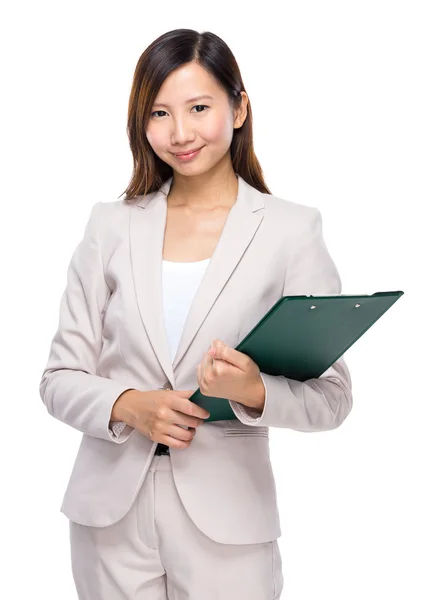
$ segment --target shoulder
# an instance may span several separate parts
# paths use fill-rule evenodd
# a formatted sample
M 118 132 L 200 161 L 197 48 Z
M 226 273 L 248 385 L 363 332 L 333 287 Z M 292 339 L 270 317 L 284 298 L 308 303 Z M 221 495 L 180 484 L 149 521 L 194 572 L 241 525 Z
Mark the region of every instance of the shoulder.
M 129 218 L 130 205 L 123 200 L 112 200 L 110 201 L 99 201 L 93 204 L 91 211 L 91 217 L 96 220 L 99 230 L 104 232 L 115 224 L 115 227 L 121 226 L 124 222 L 125 224 Z
M 101 201 L 93 202 L 90 210 L 90 214 L 86 228 L 87 234 L 94 238 L 102 249 L 103 253 L 107 252 L 110 256 L 116 247 L 120 245 L 126 236 L 128 231 L 130 208 L 129 204 L 122 200 L 112 200 L 110 201 Z
M 273 214 L 279 217 L 285 217 L 297 219 L 305 219 L 314 218 L 317 213 L 320 213 L 319 209 L 315 206 L 297 202 L 277 196 L 265 193 L 262 193 L 264 200 L 266 211 L 269 214 Z
M 262 193 L 265 206 L 265 220 L 270 227 L 274 227 L 282 229 L 284 234 L 286 233 L 295 238 L 322 228 L 322 216 L 320 210 L 315 206 L 300 203 L 274 195 Z
M 95 204 L 98 210 L 99 218 L 103 218 L 107 219 L 117 217 L 124 213 L 124 214 L 128 214 L 129 209 L 130 205 L 123 200 L 113 200 L 109 201 L 100 201 Z

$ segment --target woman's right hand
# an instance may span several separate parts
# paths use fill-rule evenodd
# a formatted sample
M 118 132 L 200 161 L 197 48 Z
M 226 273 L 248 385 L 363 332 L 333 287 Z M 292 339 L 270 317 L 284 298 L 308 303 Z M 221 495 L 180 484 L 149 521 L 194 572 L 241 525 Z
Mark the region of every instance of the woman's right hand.
M 141 391 L 133 389 L 126 391 L 120 395 L 113 406 L 111 417 L 111 421 L 121 421 L 136 429 L 153 441 L 159 442 L 171 447 L 180 449 L 189 447 L 195 434 L 197 427 L 204 423 L 204 419 L 211 415 L 205 409 L 188 400 L 195 390 L 161 390 Z M 187 426 L 191 429 L 184 429 L 178 425 Z

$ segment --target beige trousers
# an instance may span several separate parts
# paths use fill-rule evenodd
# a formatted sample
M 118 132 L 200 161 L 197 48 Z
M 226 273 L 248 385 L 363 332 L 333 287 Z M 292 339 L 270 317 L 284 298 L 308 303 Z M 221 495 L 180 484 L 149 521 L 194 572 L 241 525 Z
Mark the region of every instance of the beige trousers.
M 70 521 L 70 535 L 72 570 L 79 600 L 237 600 L 242 597 L 248 600 L 279 600 L 283 586 L 282 563 L 277 540 L 263 543 L 242 545 L 228 545 L 215 542 L 200 531 L 189 517 L 182 504 L 174 483 L 170 455 L 154 455 L 150 469 L 131 509 L 119 522 L 107 527 L 88 527 Z

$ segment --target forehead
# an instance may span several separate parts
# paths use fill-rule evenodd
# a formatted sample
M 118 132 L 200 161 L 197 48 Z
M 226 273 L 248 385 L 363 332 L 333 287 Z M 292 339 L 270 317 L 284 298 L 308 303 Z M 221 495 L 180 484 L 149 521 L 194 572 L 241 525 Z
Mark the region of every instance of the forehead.
M 227 96 L 224 90 L 213 76 L 199 65 L 193 62 L 181 66 L 174 70 L 164 81 L 156 97 L 155 102 L 173 104 L 181 104 L 196 96 L 207 94 L 212 96 L 217 99 L 223 96 Z

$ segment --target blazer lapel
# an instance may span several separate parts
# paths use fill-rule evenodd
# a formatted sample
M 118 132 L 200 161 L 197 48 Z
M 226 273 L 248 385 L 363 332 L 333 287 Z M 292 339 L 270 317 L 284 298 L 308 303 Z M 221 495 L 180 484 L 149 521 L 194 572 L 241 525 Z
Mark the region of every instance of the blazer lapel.
M 130 251 L 136 298 L 142 320 L 154 352 L 167 378 L 175 389 L 175 382 L 168 342 L 162 302 L 162 255 L 167 212 L 167 202 L 166 197 L 171 184 L 172 178 L 170 178 L 155 192 L 142 197 L 130 210 Z
M 245 182 L 246 181 L 238 175 L 238 193 L 236 202 L 231 208 L 226 220 L 217 245 L 190 308 L 176 355 L 173 362 L 173 368 L 176 369 L 212 307 L 252 240 L 263 218 L 263 211 L 257 212 L 264 207 L 263 195 L 257 190 Z
M 173 364 L 170 355 L 164 317 L 162 299 L 162 254 L 167 213 L 167 197 L 173 178 L 169 178 L 157 191 L 142 198 L 130 212 L 131 219 L 130 230 L 131 256 L 137 302 L 143 322 L 154 351 L 167 377 L 175 389 L 175 371 L 209 312 L 252 240 L 263 218 L 264 195 L 250 185 L 238 174 L 238 193 L 236 201 L 230 210 L 217 245 L 191 305 Z

